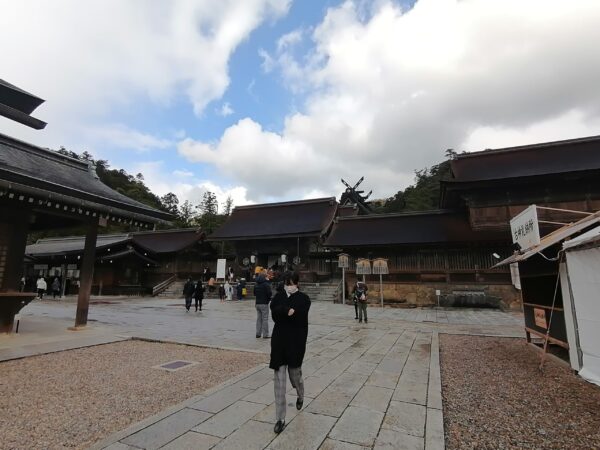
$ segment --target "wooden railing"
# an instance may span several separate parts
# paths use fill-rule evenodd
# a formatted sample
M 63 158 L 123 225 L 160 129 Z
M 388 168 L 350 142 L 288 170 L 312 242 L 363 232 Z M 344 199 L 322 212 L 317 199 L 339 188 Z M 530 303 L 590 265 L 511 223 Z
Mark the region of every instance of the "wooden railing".
M 165 290 L 177 279 L 176 275 L 172 275 L 172 276 L 158 284 L 152 288 L 152 296 L 155 296 L 159 294 Z

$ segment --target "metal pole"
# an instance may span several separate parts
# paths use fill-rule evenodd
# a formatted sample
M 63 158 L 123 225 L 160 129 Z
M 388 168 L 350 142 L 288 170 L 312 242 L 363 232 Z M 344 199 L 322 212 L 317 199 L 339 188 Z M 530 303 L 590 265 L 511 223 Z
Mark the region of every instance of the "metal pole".
M 380 290 L 381 304 L 382 309 L 383 307 L 383 297 L 382 280 L 382 275 L 380 272 L 379 276 L 380 280 Z
M 343 294 L 342 300 L 342 304 L 346 304 L 345 284 L 345 269 L 346 268 L 342 267 L 342 296 Z

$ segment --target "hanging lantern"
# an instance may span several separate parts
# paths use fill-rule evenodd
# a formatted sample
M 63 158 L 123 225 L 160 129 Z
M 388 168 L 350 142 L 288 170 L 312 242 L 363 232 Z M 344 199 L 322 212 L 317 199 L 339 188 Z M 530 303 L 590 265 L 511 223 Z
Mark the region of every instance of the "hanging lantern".
M 388 264 L 387 259 L 381 258 L 376 258 L 373 262 L 372 273 L 375 274 L 383 274 L 381 275 L 389 274 Z
M 356 274 L 359 275 L 369 275 L 372 273 L 371 266 L 369 259 L 363 258 L 361 258 L 356 261 Z
M 350 258 L 348 254 L 342 253 L 338 255 L 338 267 L 346 269 L 350 267 L 349 264 L 349 262 Z

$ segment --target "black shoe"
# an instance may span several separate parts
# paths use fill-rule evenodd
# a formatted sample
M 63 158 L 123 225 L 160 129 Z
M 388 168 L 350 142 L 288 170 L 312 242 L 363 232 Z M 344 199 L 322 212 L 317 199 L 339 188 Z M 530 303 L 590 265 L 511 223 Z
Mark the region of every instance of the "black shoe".
M 285 426 L 285 421 L 277 421 L 274 428 L 274 432 L 278 434 L 282 432 Z
M 303 405 L 303 399 L 298 398 L 296 402 L 296 408 L 297 410 L 301 410 L 301 409 Z
M 355 320 L 358 320 L 358 317 L 355 317 Z
M 260 335 L 256 335 L 256 338 L 260 338 L 261 336 Z

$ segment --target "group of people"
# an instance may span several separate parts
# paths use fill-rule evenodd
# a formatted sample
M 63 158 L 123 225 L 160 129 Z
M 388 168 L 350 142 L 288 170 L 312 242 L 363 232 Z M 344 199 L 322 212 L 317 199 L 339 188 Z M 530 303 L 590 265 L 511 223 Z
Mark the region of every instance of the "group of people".
M 194 282 L 189 276 L 183 288 L 183 294 L 185 301 L 186 312 L 189 312 L 192 304 L 192 298 L 195 302 L 195 312 L 202 311 L 202 301 L 204 297 L 204 287 L 201 279 Z
M 48 289 L 48 285 L 44 277 L 40 275 L 36 282 L 37 298 L 41 300 L 45 294 Z M 53 297 L 54 300 L 57 297 L 62 298 L 61 288 L 62 286 L 60 279 L 57 277 L 55 277 L 50 286 Z M 26 278 L 22 277 L 20 284 L 21 284 L 21 291 L 24 291 L 26 284 Z

